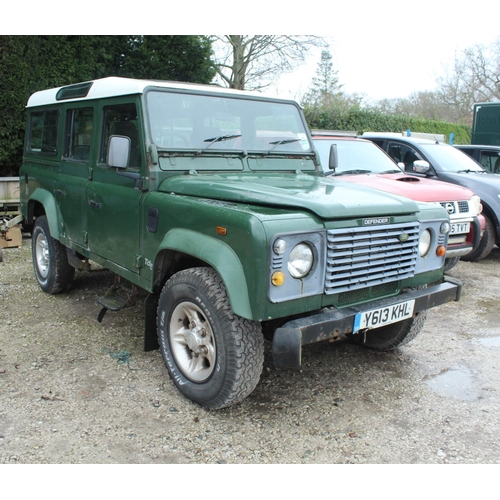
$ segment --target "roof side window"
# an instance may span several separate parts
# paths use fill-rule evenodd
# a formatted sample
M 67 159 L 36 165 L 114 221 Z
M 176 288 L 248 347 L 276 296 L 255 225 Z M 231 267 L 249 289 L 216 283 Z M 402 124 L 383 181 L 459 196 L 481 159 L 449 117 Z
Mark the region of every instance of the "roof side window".
M 29 129 L 27 145 L 27 150 L 32 153 L 44 154 L 45 155 L 55 156 L 57 152 L 57 144 L 59 125 L 59 109 L 35 111 L 30 113 L 29 122 Z
M 65 133 L 64 152 L 63 156 L 67 159 L 84 162 L 88 162 L 90 158 L 91 144 L 92 140 L 93 118 L 93 108 L 81 108 L 79 109 L 71 109 L 66 112 L 66 124 Z

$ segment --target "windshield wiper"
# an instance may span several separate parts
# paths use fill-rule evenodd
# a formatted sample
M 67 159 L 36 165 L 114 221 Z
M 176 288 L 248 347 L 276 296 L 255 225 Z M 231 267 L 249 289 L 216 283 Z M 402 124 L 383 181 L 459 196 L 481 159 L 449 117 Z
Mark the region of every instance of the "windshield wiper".
M 201 154 L 215 143 L 237 138 L 241 137 L 241 134 L 229 134 L 227 135 L 219 136 L 211 138 L 206 139 L 202 142 L 208 142 L 208 144 L 203 148 L 197 152 L 198 155 Z
M 392 170 L 388 170 L 386 171 L 380 172 L 380 174 L 384 174 L 399 173 L 405 173 L 403 172 L 399 169 L 390 169 Z
M 275 141 L 270 142 L 270 144 L 274 145 L 266 152 L 266 155 L 269 155 L 276 147 L 280 145 L 285 144 L 296 142 L 297 142 L 301 139 L 296 138 L 294 139 L 286 139 Z
M 464 170 L 460 170 L 455 173 L 472 173 L 470 172 L 477 173 L 486 173 L 488 172 L 484 170 L 466 169 Z
M 348 174 L 346 175 L 353 174 L 363 174 L 372 173 L 372 171 L 371 170 L 359 169 L 355 169 L 351 170 L 346 170 L 338 172 L 333 171 L 326 174 L 324 175 L 331 175 L 338 176 Z

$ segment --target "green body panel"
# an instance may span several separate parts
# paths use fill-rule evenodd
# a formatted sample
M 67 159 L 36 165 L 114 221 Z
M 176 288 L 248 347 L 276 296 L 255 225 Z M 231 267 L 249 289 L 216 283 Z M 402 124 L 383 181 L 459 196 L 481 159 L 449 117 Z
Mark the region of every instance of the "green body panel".
M 56 239 L 60 239 L 59 223 L 60 219 L 60 213 L 59 208 L 52 193 L 44 187 L 37 187 L 28 199 L 32 202 L 38 202 L 43 206 L 47 217 L 51 234 Z M 27 204 L 25 204 L 21 201 L 22 210 L 23 216 L 27 218 L 28 215 L 27 210 Z M 24 198 L 21 194 L 21 200 Z
M 140 250 L 141 232 L 144 218 L 140 215 L 141 208 L 140 203 L 143 196 L 142 190 L 134 189 L 134 180 L 119 176 L 113 171 L 105 167 L 97 166 L 93 172 L 93 179 L 87 184 L 88 248 L 91 253 L 138 274 L 136 260 Z
M 352 219 L 369 216 L 411 214 L 417 212 L 417 204 L 411 200 L 394 195 L 377 191 L 347 182 L 309 175 L 263 172 L 258 175 L 252 174 L 204 174 L 169 177 L 159 187 L 159 191 L 238 202 L 245 202 L 259 205 L 306 209 L 327 220 L 347 218 Z
M 226 286 L 233 310 L 238 315 L 247 318 L 253 318 L 250 299 L 248 293 L 248 285 L 242 263 L 236 253 L 228 244 L 213 237 L 190 230 L 176 228 L 168 231 L 158 249 L 159 253 L 167 249 L 185 253 L 188 248 L 190 255 L 205 262 L 218 271 Z
M 87 198 L 95 200 L 102 207 L 88 206 L 89 234 L 88 247 L 83 248 L 68 239 L 65 244 L 148 291 L 155 291 L 163 282 L 155 282 L 163 252 L 174 252 L 191 257 L 217 269 L 225 284 L 235 313 L 245 318 L 261 321 L 296 315 L 330 306 L 343 307 L 336 297 L 322 294 L 276 303 L 268 301 L 270 282 L 268 248 L 274 234 L 314 231 L 362 224 L 360 218 L 393 213 L 392 221 L 396 223 L 415 219 L 418 209 L 413 201 L 372 191 L 366 188 L 346 183 L 340 183 L 313 176 L 286 174 L 262 174 L 256 180 L 252 175 L 212 174 L 169 176 L 161 183 L 159 192 L 144 192 L 133 187 L 133 180 L 119 176 L 112 170 L 99 167 L 87 185 Z M 43 204 L 54 232 L 62 219 L 54 197 L 45 189 L 43 197 L 35 191 L 32 197 Z M 441 279 L 442 271 L 436 270 L 399 283 L 391 294 L 396 294 L 404 287 L 421 285 Z M 158 215 L 156 232 L 148 231 L 148 211 L 156 208 Z M 440 206 L 428 205 L 425 218 L 444 215 Z M 224 236 L 217 233 L 217 226 L 227 229 Z M 369 295 L 358 302 L 366 302 L 372 299 Z M 330 215 L 327 221 L 322 217 Z

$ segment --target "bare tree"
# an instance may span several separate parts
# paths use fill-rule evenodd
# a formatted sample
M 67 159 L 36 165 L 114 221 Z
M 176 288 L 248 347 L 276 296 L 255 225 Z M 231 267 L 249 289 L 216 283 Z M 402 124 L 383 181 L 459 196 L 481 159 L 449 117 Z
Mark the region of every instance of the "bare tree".
M 453 108 L 457 117 L 462 121 L 470 121 L 474 102 L 495 101 L 500 100 L 500 37 L 488 47 L 478 44 L 466 49 L 459 55 L 455 59 L 453 67 L 445 70 L 445 74 L 437 79 L 438 93 L 443 102 Z
M 211 38 L 213 46 L 218 75 L 222 83 L 229 88 L 252 90 L 262 89 L 268 86 L 283 73 L 290 72 L 305 61 L 307 55 L 312 47 L 327 47 L 327 44 L 322 37 L 311 35 L 212 35 Z
M 391 115 L 406 116 L 410 118 L 421 118 L 431 120 L 454 122 L 459 122 L 463 120 L 453 107 L 445 103 L 437 92 L 429 91 L 419 91 L 411 94 L 405 98 L 382 99 L 369 106 L 376 111 Z

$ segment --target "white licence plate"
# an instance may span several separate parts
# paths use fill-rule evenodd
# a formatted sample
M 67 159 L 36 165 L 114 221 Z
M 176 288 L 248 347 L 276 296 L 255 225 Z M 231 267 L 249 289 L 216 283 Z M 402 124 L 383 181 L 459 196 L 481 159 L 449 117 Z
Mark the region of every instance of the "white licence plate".
M 412 317 L 415 303 L 415 299 L 390 306 L 363 312 L 356 315 L 355 317 L 353 333 L 359 332 L 359 330 L 376 328 L 400 321 Z
M 470 223 L 455 223 L 451 224 L 451 229 L 450 234 L 456 234 L 469 233 L 470 229 Z

